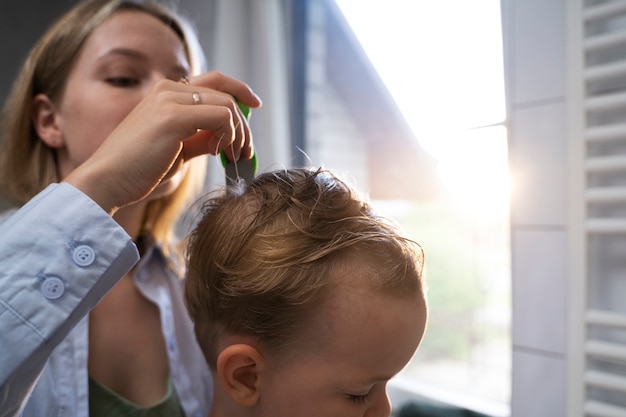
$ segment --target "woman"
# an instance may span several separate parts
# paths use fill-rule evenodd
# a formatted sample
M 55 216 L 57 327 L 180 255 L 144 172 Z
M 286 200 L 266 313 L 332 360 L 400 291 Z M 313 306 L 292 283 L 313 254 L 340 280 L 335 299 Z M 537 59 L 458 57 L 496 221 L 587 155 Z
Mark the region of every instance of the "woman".
M 203 159 L 189 160 L 199 155 L 226 152 L 231 159 L 252 157 L 252 140 L 245 118 L 237 107 L 237 100 L 250 107 L 260 107 L 260 101 L 245 84 L 216 72 L 199 75 L 202 65 L 198 44 L 188 24 L 171 10 L 153 3 L 119 0 L 89 0 L 79 3 L 55 24 L 30 52 L 5 106 L 2 130 L 3 149 L 0 176 L 11 197 L 25 206 L 0 226 L 0 262 L 7 265 L 0 274 L 0 305 L 4 308 L 0 322 L 0 415 L 15 415 L 22 406 L 24 416 L 170 415 L 207 416 L 211 400 L 211 378 L 197 346 L 181 295 L 181 273 L 174 246 L 173 226 L 203 174 Z

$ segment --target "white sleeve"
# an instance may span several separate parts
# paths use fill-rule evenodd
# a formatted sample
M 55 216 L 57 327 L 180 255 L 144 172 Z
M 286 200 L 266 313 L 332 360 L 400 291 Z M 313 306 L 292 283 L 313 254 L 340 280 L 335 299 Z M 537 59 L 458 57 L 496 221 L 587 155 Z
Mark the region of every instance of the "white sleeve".
M 37 379 L 48 357 L 63 338 L 132 267 L 139 259 L 137 249 L 129 236 L 111 217 L 86 195 L 67 183 L 50 185 L 0 225 L 0 408 L 2 416 L 17 414 Z

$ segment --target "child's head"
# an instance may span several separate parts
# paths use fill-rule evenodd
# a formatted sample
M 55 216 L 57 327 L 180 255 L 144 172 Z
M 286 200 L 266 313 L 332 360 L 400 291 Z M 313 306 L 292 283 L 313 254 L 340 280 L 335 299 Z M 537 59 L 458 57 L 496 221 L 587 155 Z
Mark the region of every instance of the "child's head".
M 389 406 L 385 390 L 386 382 L 406 365 L 421 340 L 426 321 L 426 304 L 422 276 L 422 252 L 419 245 L 403 237 L 395 226 L 378 216 L 356 192 L 330 172 L 323 170 L 290 169 L 260 175 L 246 188 L 228 188 L 225 193 L 208 201 L 203 216 L 191 237 L 186 298 L 198 339 L 216 379 L 215 417 L 227 412 L 230 416 L 247 415 L 280 417 L 389 415 Z

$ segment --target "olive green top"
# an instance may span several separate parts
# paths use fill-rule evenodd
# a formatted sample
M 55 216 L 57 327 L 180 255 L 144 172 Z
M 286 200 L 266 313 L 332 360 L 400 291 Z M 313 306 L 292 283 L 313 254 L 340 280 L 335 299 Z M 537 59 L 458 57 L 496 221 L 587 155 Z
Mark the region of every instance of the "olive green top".
M 173 385 L 169 379 L 168 384 L 168 389 L 166 394 L 163 399 L 153 406 L 144 407 L 127 400 L 116 393 L 89 377 L 89 413 L 90 417 L 184 417 L 184 413 Z

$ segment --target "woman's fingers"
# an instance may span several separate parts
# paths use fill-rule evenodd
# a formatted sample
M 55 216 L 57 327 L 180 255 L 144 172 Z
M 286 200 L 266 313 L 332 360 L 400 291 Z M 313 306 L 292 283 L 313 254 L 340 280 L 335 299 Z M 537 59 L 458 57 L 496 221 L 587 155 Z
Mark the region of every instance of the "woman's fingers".
M 195 157 L 208 154 L 215 155 L 225 152 L 227 156 L 230 160 L 251 159 L 253 152 L 251 137 L 247 134 L 242 146 L 235 147 L 233 136 L 228 134 L 228 129 L 206 130 L 201 129 L 191 136 L 183 141 L 183 145 L 182 156 L 184 160 L 189 160 Z
M 251 151 L 252 145 L 251 132 L 246 118 L 233 97 L 225 93 L 209 89 L 191 86 L 185 86 L 184 90 L 178 94 L 177 101 L 184 104 L 184 108 L 179 116 L 184 123 L 189 122 L 194 128 L 213 132 L 215 134 L 200 136 L 206 138 L 211 138 L 209 153 L 214 155 L 226 149 L 229 159 L 236 160 L 243 156 L 247 158 Z
M 248 85 L 234 78 L 225 75 L 217 71 L 212 71 L 198 76 L 189 78 L 188 81 L 188 85 L 193 86 L 199 86 L 226 93 L 230 95 L 243 104 L 251 108 L 256 108 L 261 107 L 262 103 L 260 99 L 252 90 Z

